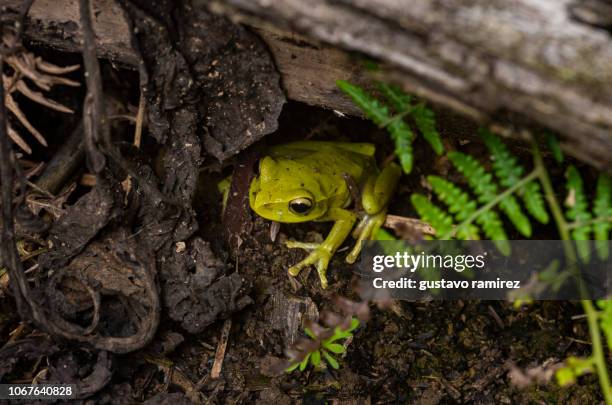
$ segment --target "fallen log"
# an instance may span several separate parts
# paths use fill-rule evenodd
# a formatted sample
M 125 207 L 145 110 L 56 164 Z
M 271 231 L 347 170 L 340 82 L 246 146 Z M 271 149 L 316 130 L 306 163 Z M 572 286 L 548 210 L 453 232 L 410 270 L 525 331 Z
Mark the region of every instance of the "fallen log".
M 609 31 L 599 28 L 609 20 L 593 19 L 592 4 L 586 9 L 572 0 L 472 0 L 450 1 L 428 0 L 407 3 L 401 0 L 231 0 L 219 1 L 196 0 L 201 4 L 230 17 L 253 16 L 287 30 L 295 30 L 314 38 L 347 50 L 357 51 L 386 62 L 399 69 L 394 74 L 388 73 L 385 77 L 395 77 L 407 90 L 443 103 L 481 120 L 491 119 L 534 122 L 563 134 L 567 150 L 573 155 L 608 171 L 612 171 L 612 44 Z M 601 10 L 610 9 L 602 1 Z
M 563 147 L 570 154 L 599 168 L 612 172 L 612 56 L 612 42 L 608 31 L 576 20 L 573 16 L 578 15 L 569 0 L 518 0 L 514 2 L 479 0 L 448 2 L 424 0 L 410 6 L 400 0 L 277 0 L 237 0 L 213 1 L 195 0 L 199 5 L 249 25 L 268 44 L 281 74 L 288 98 L 350 114 L 358 114 L 357 110 L 335 87 L 335 80 L 342 79 L 365 84 L 372 79 L 357 57 L 341 48 L 377 59 L 382 67 L 376 75 L 400 84 L 408 91 L 424 97 L 438 105 L 450 108 L 479 123 L 495 123 L 507 129 L 510 136 L 520 138 L 524 128 L 549 128 L 561 134 Z M 31 9 L 25 33 L 30 40 L 63 50 L 76 51 L 80 49 L 80 37 L 77 0 L 36 0 Z M 136 59 L 129 44 L 129 33 L 121 8 L 113 0 L 98 0 L 93 2 L 99 55 L 123 66 L 134 66 Z M 16 7 L 20 0 L 1 0 L 1 7 Z

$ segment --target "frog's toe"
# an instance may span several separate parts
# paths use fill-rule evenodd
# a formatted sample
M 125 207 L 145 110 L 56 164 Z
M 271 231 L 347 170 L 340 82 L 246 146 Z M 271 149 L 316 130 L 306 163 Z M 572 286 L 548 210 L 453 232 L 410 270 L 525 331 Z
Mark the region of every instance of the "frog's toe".
M 346 257 L 346 262 L 350 264 L 356 263 L 355 262 L 359 256 L 361 250 L 362 240 L 359 240 L 355 245 L 352 250 Z
M 357 237 L 357 240 L 353 248 L 346 258 L 346 262 L 353 264 L 357 259 L 361 251 L 363 241 L 366 240 L 372 239 L 374 235 L 384 222 L 386 217 L 386 211 L 384 211 L 374 215 L 366 215 L 359 224 L 360 231 Z
M 323 248 L 315 248 L 305 259 L 293 266 L 289 268 L 288 272 L 293 276 L 297 276 L 302 269 L 309 266 L 314 266 L 317 270 L 321 283 L 322 288 L 327 288 L 328 284 L 326 276 L 327 267 L 331 258 L 331 253 Z
M 302 242 L 290 240 L 289 240 L 285 242 L 285 246 L 289 248 L 298 248 L 306 250 L 313 250 L 317 249 L 320 245 L 320 243 Z

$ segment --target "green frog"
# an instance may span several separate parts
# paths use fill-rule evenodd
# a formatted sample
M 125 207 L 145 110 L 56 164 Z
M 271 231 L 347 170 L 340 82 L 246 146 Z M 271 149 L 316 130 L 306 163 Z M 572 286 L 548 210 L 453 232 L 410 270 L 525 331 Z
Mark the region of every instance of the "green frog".
M 285 243 L 288 248 L 302 248 L 311 252 L 306 258 L 288 269 L 289 274 L 296 277 L 302 269 L 312 265 L 317 269 L 322 288 L 328 287 L 326 273 L 330 259 L 352 230 L 356 243 L 346 258 L 347 263 L 354 263 L 359 256 L 362 241 L 370 239 L 385 221 L 387 206 L 400 178 L 401 168 L 392 162 L 379 171 L 374 158 L 375 146 L 369 143 L 332 142 L 316 141 L 300 141 L 267 148 L 259 161 L 256 176 L 250 184 L 249 197 L 250 206 L 260 217 L 283 223 L 298 223 L 310 221 L 334 221 L 333 227 L 322 243 L 308 243 L 290 240 Z M 358 217 L 360 222 L 354 227 Z

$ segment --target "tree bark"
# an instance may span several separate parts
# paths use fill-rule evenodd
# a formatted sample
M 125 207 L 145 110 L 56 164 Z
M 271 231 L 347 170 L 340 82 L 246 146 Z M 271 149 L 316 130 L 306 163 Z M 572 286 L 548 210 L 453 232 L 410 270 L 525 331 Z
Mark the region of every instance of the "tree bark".
M 579 14 L 569 0 L 461 0 L 457 1 L 425 0 L 410 2 L 399 0 L 225 0 L 193 0 L 198 4 L 248 25 L 265 40 L 276 60 L 288 98 L 352 114 L 359 112 L 335 87 L 335 80 L 342 79 L 364 84 L 372 79 L 356 56 L 339 48 L 377 59 L 381 68 L 374 76 L 399 83 L 408 91 L 450 108 L 482 124 L 492 124 L 507 129 L 507 135 L 520 138 L 524 129 L 548 128 L 559 133 L 565 150 L 572 155 L 599 168 L 612 173 L 612 43 L 609 32 L 599 27 L 607 22 L 584 23 L 574 18 L 586 15 L 582 9 Z M 30 12 L 26 34 L 32 40 L 62 49 L 74 51 L 80 49 L 77 0 L 36 0 Z M 129 45 L 129 33 L 121 10 L 113 0 L 95 0 L 93 4 L 99 55 L 126 66 L 134 65 L 135 57 Z M 19 4 L 19 0 L 0 0 L 0 5 L 11 6 Z

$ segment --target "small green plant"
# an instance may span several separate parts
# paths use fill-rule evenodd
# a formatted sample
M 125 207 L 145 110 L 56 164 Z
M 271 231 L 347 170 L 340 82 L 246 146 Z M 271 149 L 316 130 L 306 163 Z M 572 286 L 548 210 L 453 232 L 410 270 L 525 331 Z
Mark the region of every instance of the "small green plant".
M 345 346 L 339 343 L 339 341 L 353 337 L 353 331 L 361 324 L 357 318 L 349 318 L 351 322 L 347 325 L 340 325 L 336 326 L 332 329 L 323 328 L 317 324 L 312 324 L 304 330 L 306 334 L 311 340 L 298 344 L 295 354 L 291 360 L 291 365 L 284 371 L 291 372 L 297 369 L 304 371 L 310 365 L 316 368 L 320 368 L 322 359 L 326 361 L 332 368 L 339 369 L 339 363 L 335 356 L 346 352 Z
M 415 103 L 413 97 L 404 92 L 397 86 L 378 82 L 378 89 L 388 102 L 387 104 L 360 87 L 343 80 L 339 80 L 336 85 L 352 99 L 355 103 L 373 123 L 382 128 L 386 128 L 395 144 L 395 152 L 405 173 L 409 174 L 412 170 L 414 158 L 412 145 L 415 139 L 413 127 L 417 129 L 431 146 L 437 155 L 441 155 L 444 151 L 440 136 L 436 128 L 434 112 L 422 103 Z
M 564 386 L 570 385 L 575 383 L 577 378 L 583 375 L 593 372 L 594 368 L 593 358 L 578 358 L 570 355 L 565 362 L 565 366 L 559 369 L 555 372 L 555 376 L 559 385 Z

